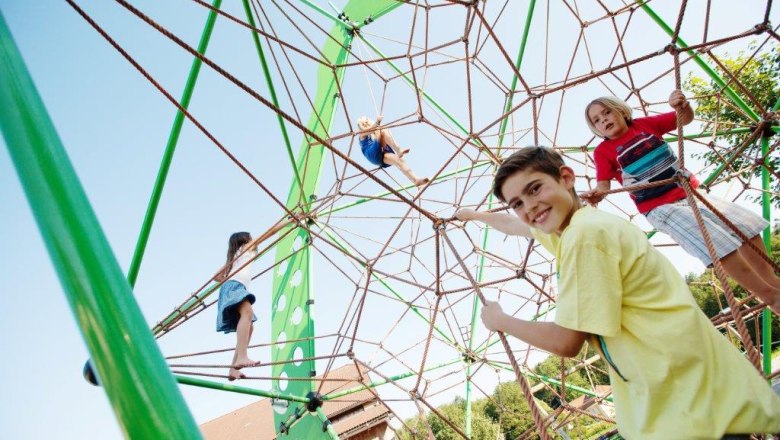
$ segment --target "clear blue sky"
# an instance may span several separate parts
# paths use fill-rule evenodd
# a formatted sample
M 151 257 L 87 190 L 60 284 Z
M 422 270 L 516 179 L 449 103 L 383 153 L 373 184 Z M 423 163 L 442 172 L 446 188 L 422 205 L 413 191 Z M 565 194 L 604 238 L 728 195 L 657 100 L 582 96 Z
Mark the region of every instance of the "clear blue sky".
M 1 9 L 123 270 L 128 266 L 174 113 L 172 106 L 155 90 L 64 2 L 0 1 Z M 0 220 L 0 278 L 5 286 L 0 323 L 2 406 L 0 413 L 0 437 L 16 439 L 59 438 L 121 438 L 103 390 L 85 385 L 80 370 L 88 355 L 40 237 L 6 149 L 0 147 L 0 202 L 4 207 Z M 153 325 L 209 277 L 223 261 L 227 236 L 238 229 L 258 233 L 282 214 L 279 209 L 188 123 L 183 132 L 135 292 L 149 325 Z M 292 177 L 274 114 L 204 67 L 191 110 L 281 199 L 285 199 Z M 85 8 L 175 96 L 179 97 L 192 58 L 114 3 L 81 2 Z M 565 73 L 577 40 L 569 14 L 557 3 L 551 8 L 557 24 L 551 29 L 547 68 L 538 60 L 544 59 L 543 19 L 537 18 L 524 70 L 532 84 L 553 83 Z M 557 145 L 580 145 L 590 138 L 581 115 L 584 100 L 609 92 L 602 83 L 588 83 L 546 100 L 540 112 L 540 124 Z M 219 20 L 209 55 L 266 96 L 252 42 L 246 30 Z M 196 45 L 207 13 L 191 1 L 160 4 L 137 2 L 139 7 L 191 44 Z M 414 149 L 408 160 L 422 174 L 434 173 L 454 149 L 429 128 L 414 126 L 394 131 L 401 141 Z M 214 333 L 212 309 L 181 330 L 161 340 L 164 353 L 171 354 L 230 347 L 234 338 Z M 346 313 L 348 293 L 337 297 L 338 279 L 322 261 L 317 272 L 318 333 L 335 329 Z M 426 89 L 462 120 L 466 120 L 463 68 L 454 68 L 441 77 L 433 69 Z M 210 391 L 182 388 L 198 423 L 206 421 L 254 399 Z M 727 36 L 747 29 L 761 20 L 764 4 L 755 0 L 733 10 L 714 6 L 710 33 Z M 345 87 L 351 117 L 377 112 L 369 88 L 380 102 L 383 89 L 375 82 L 368 87 L 362 68 L 353 68 Z M 409 91 L 396 80 L 385 94 L 385 120 L 413 113 L 417 106 Z M 474 76 L 475 126 L 483 126 L 499 116 L 501 108 L 480 94 L 491 86 L 484 76 Z M 401 7 L 368 30 L 380 37 L 406 39 L 411 15 Z M 633 29 L 634 57 L 663 47 L 669 41 L 639 13 L 646 29 Z M 525 9 L 514 5 L 497 29 L 513 58 Z M 263 293 L 256 310 L 260 318 L 254 342 L 268 341 L 269 280 L 259 279 L 254 289 Z M 597 67 L 602 69 L 615 47 L 608 35 L 594 31 L 587 48 Z M 449 216 L 459 200 L 456 189 L 442 185 L 431 190 L 431 197 L 444 203 L 424 202 L 428 208 Z M 701 40 L 703 1 L 690 1 L 683 34 L 690 43 Z M 457 38 L 463 27 L 462 19 L 453 27 L 439 21 L 431 23 L 432 40 L 445 42 Z M 647 88 L 646 101 L 664 102 L 673 82 L 669 75 Z M 314 94 L 314 65 L 295 58 L 302 85 Z M 684 272 L 702 268 L 678 251 L 667 250 Z M 670 1 L 653 3 L 671 24 L 679 6 Z M 515 242 L 496 236 L 494 252 L 517 253 Z M 643 85 L 664 69 L 637 69 L 636 82 Z M 582 49 L 575 63 L 574 75 L 587 72 L 588 55 Z M 369 235 L 382 232 L 380 227 L 344 218 L 340 226 L 363 225 Z M 467 202 L 477 202 L 488 186 L 483 182 L 465 197 Z M 323 172 L 322 195 L 331 190 L 334 170 Z M 305 101 L 299 84 L 289 77 L 297 105 Z M 487 49 L 482 59 L 501 65 L 501 54 Z M 388 328 L 361 329 L 377 342 Z M 224 9 L 242 17 L 240 2 L 227 2 Z M 337 116 L 334 132 L 346 132 L 344 115 Z M 356 188 L 361 195 L 378 193 L 376 185 Z M 528 127 L 530 113 L 518 114 L 518 126 Z M 725 47 L 732 53 L 746 45 L 748 39 Z M 496 71 L 506 83 L 511 72 L 504 67 Z M 411 227 L 399 242 L 416 240 Z M 531 144 L 532 137 L 517 135 L 519 145 Z M 292 128 L 294 152 L 302 136 Z M 301 120 L 308 121 L 308 110 L 300 104 Z M 383 303 L 377 299 L 375 312 L 381 317 Z M 623 93 L 616 82 L 607 82 L 611 89 Z M 312 30 L 317 47 L 323 38 Z M 336 144 L 346 152 L 349 140 Z M 430 119 L 443 123 L 429 108 Z M 367 167 L 359 153 L 351 156 Z M 328 28 L 331 24 L 317 16 L 317 21 Z M 557 46 L 569 49 L 556 57 Z M 356 216 L 371 214 L 366 210 L 357 210 Z M 660 65 L 671 67 L 668 56 Z M 780 21 L 775 7 L 773 22 Z M 283 98 L 285 110 L 293 111 Z

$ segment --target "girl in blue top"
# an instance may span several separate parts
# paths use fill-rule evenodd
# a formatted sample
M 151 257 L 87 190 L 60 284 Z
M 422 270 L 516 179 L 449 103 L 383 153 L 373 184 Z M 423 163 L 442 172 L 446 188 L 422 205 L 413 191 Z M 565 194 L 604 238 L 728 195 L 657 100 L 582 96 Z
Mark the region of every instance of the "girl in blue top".
M 401 149 L 397 144 L 388 129 L 378 129 L 382 119 L 380 114 L 375 122 L 364 116 L 357 119 L 357 126 L 361 132 L 359 139 L 361 150 L 365 157 L 373 164 L 384 168 L 394 165 L 399 168 L 404 175 L 408 178 L 417 186 L 423 186 L 429 182 L 429 178 L 419 178 L 411 169 L 402 157 L 411 150 L 409 149 Z

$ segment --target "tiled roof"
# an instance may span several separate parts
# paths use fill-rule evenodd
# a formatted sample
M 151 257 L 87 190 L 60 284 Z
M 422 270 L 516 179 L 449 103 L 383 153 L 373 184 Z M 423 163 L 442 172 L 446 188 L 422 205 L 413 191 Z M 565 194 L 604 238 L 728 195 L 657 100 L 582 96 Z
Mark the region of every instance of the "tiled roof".
M 591 396 L 581 395 L 569 402 L 569 406 L 570 405 L 576 408 L 582 409 L 586 409 L 590 407 L 596 400 Z M 601 397 L 606 396 L 611 393 L 611 387 L 607 385 L 596 385 L 594 392 Z

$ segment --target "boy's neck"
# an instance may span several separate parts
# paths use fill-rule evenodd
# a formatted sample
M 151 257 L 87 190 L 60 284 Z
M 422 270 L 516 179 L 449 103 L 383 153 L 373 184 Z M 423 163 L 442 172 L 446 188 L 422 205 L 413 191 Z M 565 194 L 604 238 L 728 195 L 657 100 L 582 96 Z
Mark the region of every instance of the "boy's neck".
M 572 209 L 569 214 L 568 219 L 565 226 L 559 231 L 556 231 L 553 233 L 560 237 L 565 230 L 570 226 L 573 218 L 579 210 L 583 208 L 588 205 L 584 205 L 578 200 L 580 199 L 575 199 Z

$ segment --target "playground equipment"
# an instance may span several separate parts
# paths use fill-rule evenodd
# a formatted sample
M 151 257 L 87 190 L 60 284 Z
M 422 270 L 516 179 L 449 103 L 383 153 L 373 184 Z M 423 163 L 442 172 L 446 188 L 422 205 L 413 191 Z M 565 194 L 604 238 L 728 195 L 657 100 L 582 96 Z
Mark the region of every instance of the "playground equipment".
M 510 377 L 522 384 L 540 436 L 548 439 L 551 422 L 531 397 L 534 390 L 528 382 L 560 386 L 560 379 L 539 377 L 527 368 L 543 354 L 511 346 L 502 335 L 490 335 L 477 324 L 476 313 L 483 298 L 500 296 L 521 316 L 545 319 L 554 308 L 555 290 L 551 260 L 533 242 L 504 238 L 451 218 L 457 206 L 497 209 L 487 190 L 494 168 L 515 145 L 549 144 L 561 150 L 588 184 L 593 175 L 588 151 L 596 141 L 566 130 L 567 121 L 583 117 L 581 100 L 605 94 L 603 87 L 644 111 L 656 111 L 660 95 L 679 83 L 681 69 L 690 64 L 721 86 L 721 98 L 745 117 L 744 124 L 672 137 L 684 151 L 725 151 L 714 139 L 727 133 L 752 133 L 745 145 L 758 141 L 762 152 L 749 168 L 733 168 L 739 146 L 720 163 L 697 170 L 710 189 L 736 180 L 763 197 L 764 215 L 769 219 L 771 168 L 764 165 L 775 152 L 779 102 L 763 109 L 737 79 L 718 77 L 716 49 L 755 38 L 762 44 L 778 44 L 777 30 L 770 25 L 771 1 L 755 13 L 755 21 L 738 34 L 721 35 L 708 28 L 710 15 L 692 19 L 683 1 L 672 28 L 644 1 L 611 7 L 573 7 L 568 2 L 520 5 L 488 2 L 441 2 L 428 5 L 382 0 L 368 2 L 353 0 L 334 13 L 309 0 L 270 5 L 244 0 L 243 19 L 223 11 L 221 0 L 209 4 L 194 0 L 208 17 L 197 49 L 124 0 L 116 3 L 195 58 L 181 99 L 175 99 L 78 4 L 68 0 L 75 10 L 170 101 L 177 112 L 128 274 L 122 276 L 6 27 L 2 25 L 2 130 L 52 258 L 88 345 L 97 371 L 127 436 L 134 438 L 196 438 L 200 434 L 174 382 L 273 398 L 277 429 L 296 438 L 335 437 L 318 404 L 369 388 L 390 406 L 413 405 L 419 412 L 434 411 L 436 397 L 457 387 L 466 400 L 466 423 L 447 422 L 464 437 L 471 437 L 470 402 L 486 391 L 478 385 Z M 271 304 L 272 332 L 265 345 L 271 346 L 270 376 L 234 385 L 206 379 L 209 364 L 181 362 L 182 355 L 168 356 L 172 376 L 155 342 L 210 306 L 217 284 L 208 282 L 180 302 L 148 332 L 132 294 L 183 123 L 193 124 L 247 174 L 255 189 L 275 202 L 275 218 L 296 219 L 276 237 L 261 245 L 261 254 L 275 252 L 274 262 L 257 273 L 273 277 Z M 282 134 L 291 184 L 286 199 L 268 189 L 188 108 L 203 63 L 259 103 Z M 418 190 L 389 171 L 372 170 L 356 152 L 355 115 L 370 108 L 414 148 L 410 158 L 429 167 L 432 183 Z M 253 39 L 268 92 L 259 92 L 209 58 L 206 53 L 217 19 L 244 28 Z M 729 302 L 730 315 L 717 323 L 737 327 L 749 358 L 768 375 L 771 315 L 754 305 Z M 325 377 L 336 360 L 355 362 L 370 372 L 363 388 L 319 396 L 317 375 Z M 745 322 L 761 313 L 762 354 L 744 334 Z M 595 51 L 589 39 L 611 36 L 611 46 Z M 325 303 L 341 312 L 338 317 L 312 314 Z M 764 170 L 760 188 L 749 185 L 754 168 Z M 317 72 L 311 84 L 298 78 L 306 69 Z M 579 37 L 563 42 L 566 22 Z M 156 393 L 138 393 L 138 378 Z M 608 209 L 629 211 L 617 201 Z M 544 65 L 543 73 L 529 64 Z M 584 358 L 580 367 L 593 368 Z

